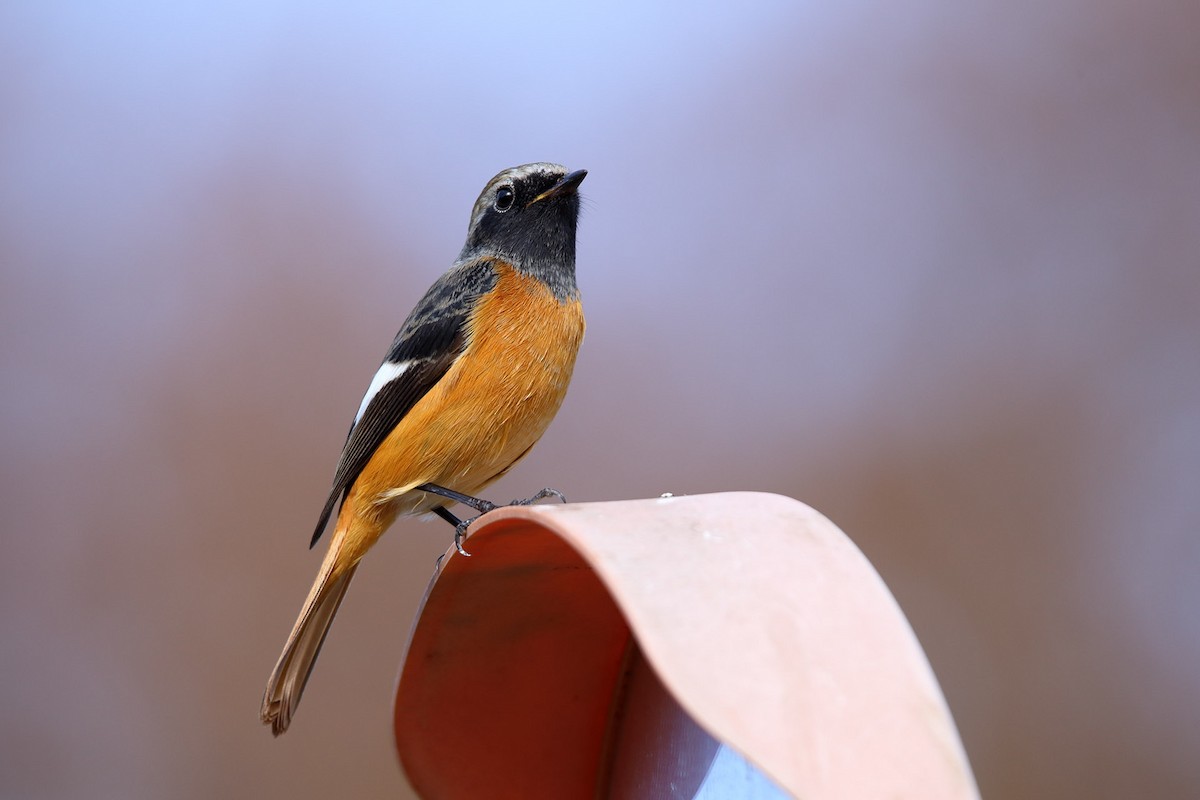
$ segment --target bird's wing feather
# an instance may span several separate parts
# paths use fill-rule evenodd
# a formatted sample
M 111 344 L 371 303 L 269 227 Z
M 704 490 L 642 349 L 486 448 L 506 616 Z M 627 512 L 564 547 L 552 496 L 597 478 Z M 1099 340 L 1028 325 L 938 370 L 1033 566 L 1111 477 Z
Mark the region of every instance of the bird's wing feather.
M 466 347 L 468 320 L 477 300 L 496 285 L 497 275 L 492 258 L 478 258 L 457 265 L 436 281 L 410 314 L 394 340 L 350 430 L 335 473 L 334 481 L 311 540 L 310 547 L 318 541 L 335 506 L 346 494 L 375 451 L 412 407 L 443 377 Z

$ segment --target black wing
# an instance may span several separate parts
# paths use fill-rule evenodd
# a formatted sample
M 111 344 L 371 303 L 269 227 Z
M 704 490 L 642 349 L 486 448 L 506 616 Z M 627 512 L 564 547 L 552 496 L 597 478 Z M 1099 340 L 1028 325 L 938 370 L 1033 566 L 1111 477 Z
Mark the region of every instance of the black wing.
M 376 392 L 351 428 L 336 470 L 333 484 L 310 543 L 310 548 L 320 539 L 335 505 L 343 499 L 375 451 L 405 415 L 445 374 L 466 346 L 467 322 L 476 300 L 495 286 L 497 278 L 492 259 L 482 258 L 457 265 L 441 277 L 427 292 L 403 324 L 384 360 L 384 364 L 409 364 L 403 371 Z

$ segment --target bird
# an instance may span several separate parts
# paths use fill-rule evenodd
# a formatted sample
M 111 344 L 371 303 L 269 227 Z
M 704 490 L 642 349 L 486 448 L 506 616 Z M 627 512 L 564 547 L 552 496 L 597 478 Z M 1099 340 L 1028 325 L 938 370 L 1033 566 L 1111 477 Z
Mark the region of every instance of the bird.
M 261 719 L 277 737 L 289 728 L 320 649 L 362 557 L 399 516 L 435 514 L 455 526 L 455 547 L 468 556 L 461 542 L 472 519 L 462 520 L 446 508 L 457 501 L 483 513 L 498 506 L 475 496 L 520 461 L 544 433 L 563 402 L 586 327 L 575 272 L 576 234 L 580 208 L 579 186 L 588 173 L 540 161 L 503 170 L 487 183 L 472 208 L 465 245 L 448 271 L 435 281 L 406 318 L 362 399 L 337 464 L 333 482 L 309 546 L 315 546 L 338 506 L 330 542 L 315 580 L 267 684 L 261 707 Z M 517 505 L 562 494 L 545 488 Z

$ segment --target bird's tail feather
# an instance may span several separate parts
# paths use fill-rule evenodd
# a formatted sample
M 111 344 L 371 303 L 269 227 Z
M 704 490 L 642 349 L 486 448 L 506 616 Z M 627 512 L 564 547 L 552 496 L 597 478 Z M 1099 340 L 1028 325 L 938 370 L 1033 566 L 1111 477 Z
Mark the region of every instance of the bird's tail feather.
M 262 722 L 271 726 L 273 733 L 276 737 L 286 730 L 297 707 L 314 663 L 357 567 L 357 562 L 344 569 L 334 569 L 338 566 L 337 547 L 331 547 L 297 621 L 290 634 L 266 687 L 261 710 Z

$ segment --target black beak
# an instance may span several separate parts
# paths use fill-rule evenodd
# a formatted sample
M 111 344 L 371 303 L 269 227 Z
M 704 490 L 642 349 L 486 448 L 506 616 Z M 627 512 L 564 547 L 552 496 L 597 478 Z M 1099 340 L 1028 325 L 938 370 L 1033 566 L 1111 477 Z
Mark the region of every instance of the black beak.
M 580 169 L 568 174 L 549 189 L 536 197 L 529 204 L 529 205 L 564 194 L 575 192 L 586 176 L 588 171 Z

